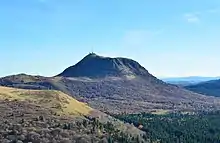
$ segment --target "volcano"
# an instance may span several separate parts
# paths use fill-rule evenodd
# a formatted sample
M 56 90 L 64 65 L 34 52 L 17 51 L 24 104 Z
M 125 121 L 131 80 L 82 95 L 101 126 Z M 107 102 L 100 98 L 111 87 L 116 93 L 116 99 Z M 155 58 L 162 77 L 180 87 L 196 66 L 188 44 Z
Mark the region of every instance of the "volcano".
M 68 77 L 81 77 L 100 78 L 114 76 L 114 77 L 133 76 L 146 76 L 149 74 L 148 71 L 137 62 L 133 60 L 124 58 L 117 58 L 103 57 L 98 55 L 94 53 L 91 53 L 88 55 L 75 65 L 68 68 L 63 72 L 57 76 Z
M 220 99 L 216 97 L 210 97 L 189 91 L 178 86 L 168 84 L 158 79 L 150 73 L 142 66 L 137 62 L 131 59 L 125 58 L 113 58 L 100 56 L 91 52 L 80 61 L 74 65 L 69 67 L 59 74 L 53 77 L 34 76 L 22 74 L 4 77 L 0 79 L 0 85 L 19 88 L 32 89 L 52 89 L 61 91 L 72 96 L 78 100 L 88 103 L 92 107 L 99 110 L 112 113 L 135 113 L 146 112 L 154 110 L 179 111 L 215 110 L 220 108 Z

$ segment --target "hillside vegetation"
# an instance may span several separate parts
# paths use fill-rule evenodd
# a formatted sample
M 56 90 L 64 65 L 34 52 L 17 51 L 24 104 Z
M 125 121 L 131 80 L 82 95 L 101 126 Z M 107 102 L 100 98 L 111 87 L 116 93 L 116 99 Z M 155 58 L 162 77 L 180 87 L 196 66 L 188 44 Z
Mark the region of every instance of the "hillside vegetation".
M 59 114 L 74 115 L 88 115 L 91 113 L 93 109 L 84 103 L 80 102 L 69 96 L 59 91 L 51 90 L 29 90 L 19 89 L 4 87 L 0 87 L 0 99 L 3 100 L 7 100 L 11 101 L 15 100 L 20 101 L 28 101 L 29 103 L 33 103 L 44 108 L 48 108 L 51 109 Z
M 35 143 L 89 143 L 93 142 L 96 143 L 110 143 L 117 142 L 119 143 L 125 141 L 129 143 L 135 143 L 146 142 L 143 138 L 144 133 L 132 125 L 126 124 L 112 117 L 94 109 L 93 109 L 84 103 L 80 102 L 69 96 L 59 91 L 53 90 L 29 90 L 12 88 L 4 87 L 0 87 L 0 110 L 1 114 L 0 119 L 0 143 L 26 143 L 30 142 Z
M 202 113 L 186 114 L 179 113 L 173 114 L 168 114 L 158 115 L 142 113 L 143 114 L 118 115 L 116 116 L 117 118 L 125 121 L 125 122 L 132 123 L 146 132 L 148 138 L 152 141 L 163 143 L 219 143 L 220 141 L 220 134 L 219 136 L 220 128 L 220 112 L 209 112 L 211 113 L 204 112 L 200 112 Z

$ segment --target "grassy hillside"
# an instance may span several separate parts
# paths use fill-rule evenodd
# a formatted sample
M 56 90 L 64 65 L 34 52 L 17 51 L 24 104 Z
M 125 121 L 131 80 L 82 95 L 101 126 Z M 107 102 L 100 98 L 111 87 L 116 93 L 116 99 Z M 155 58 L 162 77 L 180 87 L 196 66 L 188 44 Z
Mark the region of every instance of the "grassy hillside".
M 110 140 L 113 142 L 120 142 L 125 140 L 136 143 L 135 140 L 143 138 L 139 136 L 144 133 L 132 125 L 124 123 L 108 115 L 94 109 L 93 109 L 84 103 L 80 102 L 69 96 L 59 91 L 53 90 L 30 90 L 2 87 L 0 85 L 0 114 L 1 112 L 0 121 L 0 142 L 16 142 L 20 141 L 25 142 L 37 142 L 47 143 L 51 142 L 64 143 L 68 143 L 76 141 L 85 143 L 96 142 L 104 142 Z
M 89 115 L 93 109 L 88 106 L 84 103 L 80 102 L 69 96 L 59 91 L 51 90 L 29 90 L 19 89 L 4 87 L 0 87 L 0 99 L 3 100 L 7 100 L 14 101 L 12 100 L 23 101 L 27 101 L 30 103 L 32 103 L 43 107 L 44 108 L 49 108 L 59 114 L 74 115 Z

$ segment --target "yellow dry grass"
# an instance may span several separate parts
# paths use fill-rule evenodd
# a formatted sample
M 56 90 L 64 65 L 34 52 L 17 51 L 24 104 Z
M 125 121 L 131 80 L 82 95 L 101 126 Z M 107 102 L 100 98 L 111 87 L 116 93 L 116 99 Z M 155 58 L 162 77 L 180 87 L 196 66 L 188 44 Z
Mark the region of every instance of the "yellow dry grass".
M 49 108 L 56 112 L 60 114 L 71 115 L 75 116 L 86 115 L 90 114 L 90 113 L 93 109 L 88 106 L 84 103 L 80 102 L 69 96 L 59 91 L 51 90 L 30 90 L 18 89 L 14 88 L 2 87 L 0 85 L 0 100 L 7 100 L 14 101 L 12 100 L 23 101 L 29 101 L 27 102 L 33 103 L 46 108 Z
M 159 109 L 157 110 L 156 110 L 152 112 L 151 113 L 151 114 L 160 115 L 164 115 L 169 113 L 169 110 Z

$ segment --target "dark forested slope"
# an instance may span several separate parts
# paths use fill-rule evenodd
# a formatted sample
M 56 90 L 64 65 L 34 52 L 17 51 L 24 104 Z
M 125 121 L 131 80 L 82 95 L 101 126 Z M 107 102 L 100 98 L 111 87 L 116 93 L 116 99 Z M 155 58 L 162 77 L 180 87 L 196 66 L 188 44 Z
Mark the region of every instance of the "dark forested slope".
M 213 96 L 220 97 L 220 80 L 211 80 L 213 81 L 209 81 L 201 83 L 194 85 L 186 86 L 184 87 L 188 90 L 190 90 L 194 92 L 210 96 Z

